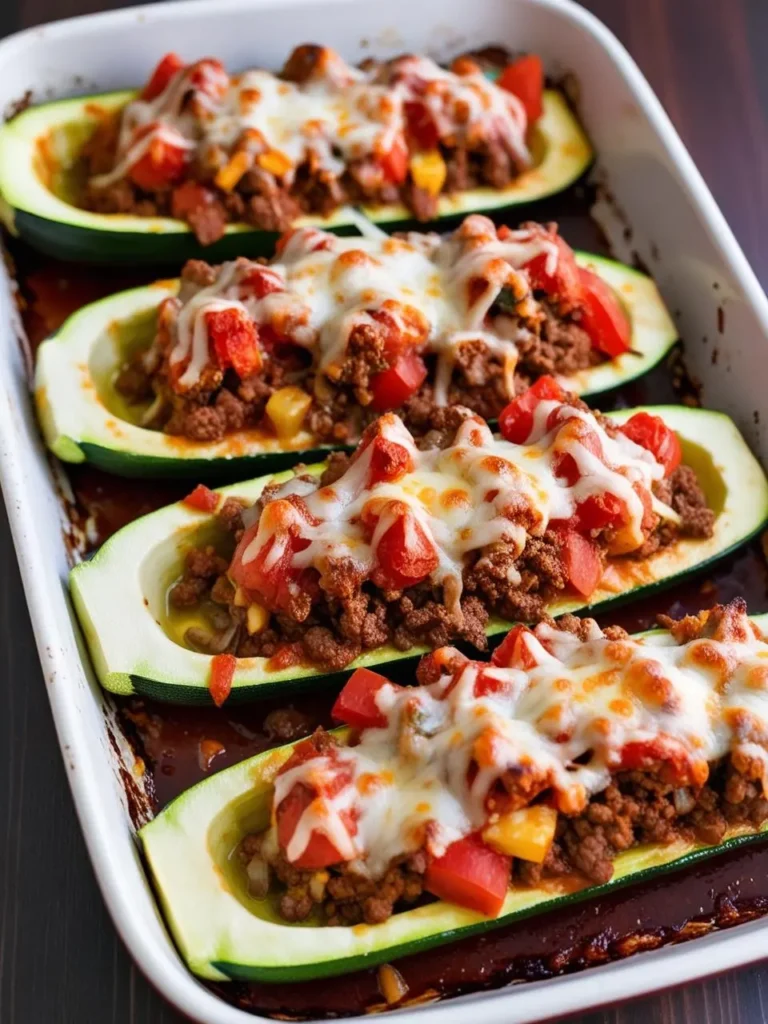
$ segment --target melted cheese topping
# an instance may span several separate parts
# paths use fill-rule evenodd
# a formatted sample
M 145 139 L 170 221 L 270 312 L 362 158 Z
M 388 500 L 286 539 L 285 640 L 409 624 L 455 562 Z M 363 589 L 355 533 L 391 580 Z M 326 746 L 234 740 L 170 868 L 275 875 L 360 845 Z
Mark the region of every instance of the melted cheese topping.
M 365 579 L 377 566 L 376 546 L 406 505 L 408 521 L 417 523 L 438 554 L 438 565 L 430 577 L 433 583 L 443 585 L 446 603 L 452 613 L 459 615 L 464 560 L 469 553 L 501 546 L 516 557 L 523 551 L 530 536 L 543 536 L 550 521 L 571 519 L 578 503 L 592 495 L 609 493 L 621 499 L 627 510 L 627 523 L 622 533 L 624 551 L 639 547 L 645 539 L 642 527 L 645 506 L 635 487 L 647 493 L 665 472 L 652 455 L 621 433 L 612 438 L 588 410 L 565 406 L 569 420 L 546 430 L 547 418 L 562 405 L 556 401 L 540 402 L 530 440 L 521 446 L 495 437 L 485 422 L 475 415 L 464 421 L 449 448 L 419 451 L 402 421 L 391 412 L 378 420 L 378 433 L 335 484 L 317 489 L 316 483 L 296 478 L 285 483 L 262 511 L 257 532 L 241 556 L 246 565 L 270 543 L 269 562 L 274 565 L 283 556 L 292 535 L 302 537 L 308 545 L 291 556 L 294 568 L 314 567 L 322 574 L 329 560 L 349 559 Z M 398 480 L 367 485 L 379 438 L 405 452 L 413 469 Z M 573 486 L 554 474 L 554 464 L 565 452 L 574 459 L 582 475 Z M 587 426 L 598 442 L 603 459 L 590 452 L 579 439 L 579 429 Z M 291 495 L 301 497 L 306 513 L 284 499 Z M 372 513 L 380 517 L 371 536 L 366 528 Z
M 362 325 L 377 326 L 376 317 L 385 313 L 417 349 L 439 354 L 434 389 L 437 404 L 446 404 L 453 363 L 460 346 L 480 340 L 507 363 L 510 395 L 515 391 L 512 378 L 517 358 L 516 342 L 530 334 L 524 320 L 537 320 L 538 305 L 530 294 L 528 276 L 522 268 L 539 255 L 545 257 L 550 274 L 557 268 L 558 250 L 552 236 L 539 225 L 512 232 L 503 241 L 498 238 L 489 218 L 473 214 L 451 235 L 409 233 L 403 240 L 383 236 L 344 238 L 312 229 L 297 230 L 268 268 L 275 290 L 259 299 L 248 290 L 246 279 L 261 266 L 245 259 L 220 266 L 216 280 L 181 307 L 171 363 L 190 361 L 180 384 L 194 386 L 209 358 L 204 314 L 225 304 L 236 305 L 260 326 L 267 326 L 312 352 L 316 366 L 333 381 L 341 374 L 351 333 Z M 492 321 L 488 314 L 503 289 L 514 298 L 516 318 L 501 314 Z
M 299 85 L 264 70 L 250 70 L 230 80 L 226 73 L 206 62 L 177 72 L 160 95 L 151 100 L 135 99 L 123 110 L 116 168 L 91 180 L 101 188 L 123 177 L 141 154 L 132 149 L 137 130 L 153 124 L 152 135 L 170 132 L 204 152 L 214 146 L 230 150 L 247 131 L 269 151 L 279 153 L 291 163 L 282 180 L 290 185 L 297 167 L 308 159 L 339 176 L 348 163 L 387 153 L 397 144 L 405 146 L 405 103 L 422 102 L 428 109 L 440 138 L 471 145 L 484 141 L 498 141 L 523 168 L 532 162 L 526 143 L 527 117 L 519 98 L 489 81 L 480 71 L 460 76 L 442 68 L 428 57 L 408 56 L 364 71 L 347 64 L 337 53 L 324 48 L 316 72 Z M 201 90 L 199 79 L 201 66 L 207 78 Z M 185 98 L 192 92 L 193 105 Z M 381 184 L 374 174 L 372 185 Z
M 484 826 L 489 817 L 487 797 L 500 781 L 515 806 L 523 806 L 548 789 L 561 813 L 581 813 L 590 797 L 604 789 L 622 765 L 622 753 L 631 744 L 652 744 L 675 760 L 682 786 L 701 787 L 708 777 L 709 765 L 728 754 L 768 791 L 768 644 L 741 614 L 741 628 L 728 640 L 698 639 L 678 646 L 668 634 L 641 639 L 609 640 L 594 623 L 587 641 L 545 625 L 523 635 L 535 667 L 525 670 L 469 661 L 450 648 L 436 654 L 452 667 L 433 685 L 404 689 L 387 684 L 376 694 L 376 703 L 387 721 L 386 727 L 365 729 L 358 745 L 301 764 L 276 777 L 275 807 L 299 781 L 313 788 L 344 766 L 352 781 L 333 798 L 316 801 L 305 810 L 285 853 L 291 862 L 301 856 L 314 830 L 326 834 L 358 872 L 378 878 L 393 858 L 422 848 L 439 857 L 450 843 Z M 349 835 L 339 814 L 354 808 L 358 815 L 356 836 Z

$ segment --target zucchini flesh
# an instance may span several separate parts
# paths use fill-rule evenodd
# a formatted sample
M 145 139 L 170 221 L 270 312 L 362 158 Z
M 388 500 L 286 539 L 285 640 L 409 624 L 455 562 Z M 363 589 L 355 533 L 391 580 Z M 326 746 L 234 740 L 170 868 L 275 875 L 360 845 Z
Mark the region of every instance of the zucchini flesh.
M 208 680 L 211 658 L 175 643 L 161 624 L 165 616 L 167 589 L 177 576 L 185 549 L 212 540 L 212 518 L 178 503 L 131 523 L 107 542 L 91 560 L 76 567 L 71 574 L 71 592 L 98 677 L 107 690 L 123 694 L 138 692 L 157 699 L 185 703 L 209 703 Z M 731 420 L 722 414 L 679 406 L 653 408 L 680 436 L 685 460 L 697 473 L 711 507 L 717 514 L 714 536 L 707 540 L 683 540 L 642 562 L 624 561 L 621 574 L 608 575 L 588 606 L 575 600 L 557 602 L 548 609 L 553 616 L 574 611 L 594 613 L 670 585 L 721 558 L 760 531 L 768 518 L 768 480 Z M 303 665 L 271 672 L 265 658 L 240 658 L 229 700 L 248 700 L 279 690 L 298 690 L 337 683 L 357 667 L 388 665 L 393 677 L 409 673 L 426 647 L 403 652 L 390 647 L 367 651 L 342 673 L 326 674 Z M 256 500 L 270 476 L 221 489 L 221 493 Z M 507 632 L 509 623 L 493 618 L 486 629 L 489 638 Z M 609 415 L 621 423 L 637 410 L 624 410 Z M 311 468 L 320 474 L 323 465 Z
M 80 149 L 100 120 L 124 106 L 135 94 L 128 91 L 53 102 L 29 109 L 0 128 L 0 189 L 7 228 L 37 249 L 58 259 L 117 264 L 171 264 L 195 257 L 218 261 L 245 255 L 256 256 L 271 253 L 278 235 L 241 224 L 230 225 L 223 239 L 203 248 L 185 223 L 165 217 L 143 217 L 125 214 L 99 214 L 76 207 L 73 202 L 77 191 L 75 165 Z M 539 154 L 538 164 L 501 190 L 485 187 L 440 198 L 438 218 L 446 221 L 474 212 L 492 212 L 541 200 L 570 186 L 588 169 L 593 157 L 591 146 L 561 92 L 547 89 L 544 94 L 544 113 L 534 129 L 533 151 Z M 411 212 L 399 204 L 364 209 L 368 217 L 393 231 L 415 226 Z M 329 217 L 303 217 L 298 224 L 312 224 L 347 235 L 357 232 L 343 207 Z
M 334 926 L 291 925 L 280 918 L 271 899 L 255 899 L 248 894 L 242 869 L 232 854 L 242 837 L 268 827 L 274 776 L 293 751 L 292 744 L 255 756 L 201 782 L 177 798 L 138 833 L 173 935 L 192 972 L 206 978 L 267 982 L 298 981 L 347 973 L 529 918 L 542 912 L 596 897 L 677 870 L 761 839 L 768 828 L 768 821 L 758 828 L 734 827 L 723 842 L 714 846 L 679 839 L 668 845 L 640 845 L 618 855 L 614 861 L 614 875 L 610 882 L 569 891 L 567 883 L 551 880 L 541 887 L 509 889 L 501 914 L 493 919 L 441 901 L 398 913 L 379 925 Z M 754 619 L 762 629 L 768 628 L 768 614 Z
M 158 306 L 178 289 L 178 281 L 159 281 L 149 286 L 122 292 L 84 307 L 64 323 L 57 334 L 42 345 L 37 358 L 35 393 L 38 414 L 48 446 L 64 462 L 89 462 L 104 470 L 128 477 L 186 476 L 221 480 L 246 475 L 250 467 L 261 473 L 276 472 L 300 461 L 311 462 L 324 458 L 330 447 L 319 445 L 308 432 L 301 432 L 288 447 L 262 430 L 241 431 L 214 443 L 193 442 L 138 426 L 135 413 L 114 389 L 114 376 L 126 356 L 152 341 Z M 569 389 L 588 396 L 628 383 L 664 358 L 677 339 L 676 329 L 652 279 L 625 265 L 587 253 L 577 253 L 578 264 L 592 268 L 616 291 L 632 322 L 632 351 L 566 378 Z

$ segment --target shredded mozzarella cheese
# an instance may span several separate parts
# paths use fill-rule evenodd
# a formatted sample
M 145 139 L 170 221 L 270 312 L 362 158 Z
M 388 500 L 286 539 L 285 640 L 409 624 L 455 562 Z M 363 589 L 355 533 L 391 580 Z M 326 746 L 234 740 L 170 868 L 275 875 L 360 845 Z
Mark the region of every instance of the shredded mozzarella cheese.
M 422 848 L 439 857 L 450 843 L 484 826 L 488 818 L 487 799 L 495 783 L 506 778 L 509 796 L 522 806 L 546 788 L 563 814 L 578 814 L 622 766 L 622 751 L 630 744 L 669 743 L 683 760 L 694 789 L 706 781 L 710 765 L 727 754 L 750 760 L 768 794 L 768 757 L 764 746 L 768 728 L 768 644 L 741 614 L 741 636 L 723 640 L 699 639 L 678 646 L 669 634 L 610 641 L 595 624 L 587 641 L 545 625 L 523 635 L 535 667 L 525 670 L 469 661 L 452 651 L 452 668 L 434 685 L 403 689 L 387 684 L 375 696 L 387 726 L 363 730 L 358 745 L 333 752 L 352 780 L 334 797 L 304 810 L 287 851 L 288 860 L 298 859 L 315 831 L 328 835 L 345 858 L 351 855 L 353 870 L 375 878 L 383 874 L 393 858 Z M 276 807 L 298 782 L 312 786 L 313 773 L 337 771 L 328 757 L 319 757 L 292 768 L 275 778 Z M 339 815 L 355 808 L 357 833 L 350 837 Z M 495 683 L 495 692 L 474 689 L 480 678 Z

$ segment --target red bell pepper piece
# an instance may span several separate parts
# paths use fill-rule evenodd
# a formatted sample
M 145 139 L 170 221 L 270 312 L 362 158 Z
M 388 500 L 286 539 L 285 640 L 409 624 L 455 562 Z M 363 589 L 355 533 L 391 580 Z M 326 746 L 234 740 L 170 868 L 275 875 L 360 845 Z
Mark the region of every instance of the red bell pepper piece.
M 518 59 L 506 67 L 497 80 L 497 85 L 517 96 L 524 106 L 529 125 L 533 123 L 540 118 L 543 112 L 544 71 L 541 58 L 536 55 L 530 54 Z
M 331 713 L 333 718 L 357 729 L 384 728 L 387 724 L 387 720 L 376 704 L 376 695 L 381 688 L 390 681 L 385 677 L 367 668 L 358 668 L 351 676 L 335 701 Z
M 198 511 L 210 513 L 216 510 L 220 499 L 220 496 L 203 484 L 198 484 L 195 489 L 182 500 L 184 504 Z
M 612 358 L 616 357 L 630 350 L 632 346 L 632 329 L 628 317 L 612 289 L 596 274 L 584 268 L 579 268 L 579 275 L 582 286 L 582 307 L 580 325 L 590 337 L 593 347 Z
M 512 667 L 527 670 L 536 666 L 537 662 L 523 638 L 532 632 L 525 625 L 516 625 L 510 630 L 501 643 L 493 652 L 491 659 L 493 664 L 502 667 Z M 482 696 L 476 685 L 476 692 L 477 696 Z
M 497 916 L 502 908 L 510 881 L 511 858 L 493 850 L 484 843 L 479 835 L 475 833 L 458 840 L 449 846 L 442 857 L 432 861 L 427 868 L 424 879 L 425 888 L 439 898 L 492 917 Z
M 409 154 L 404 142 L 400 139 L 396 139 L 391 149 L 386 153 L 379 155 L 378 159 L 386 180 L 393 184 L 400 184 L 405 181 L 408 173 L 408 162 Z
M 169 52 L 162 57 L 141 93 L 140 98 L 146 101 L 152 100 L 159 96 L 166 88 L 175 74 L 185 67 L 184 61 L 174 52 Z
M 217 707 L 221 707 L 227 699 L 231 691 L 232 684 L 237 665 L 237 658 L 231 654 L 218 654 L 211 659 L 210 673 L 208 686 L 210 694 Z
M 163 136 L 154 137 L 141 157 L 129 168 L 128 176 L 140 188 L 149 192 L 162 190 L 172 187 L 183 175 L 188 159 L 188 150 L 183 136 L 171 128 L 166 126 Z M 137 133 L 137 140 L 157 128 L 157 124 L 153 123 L 146 126 Z M 173 141 L 178 137 L 178 145 Z
M 376 374 L 371 378 L 370 387 L 373 396 L 372 405 L 378 412 L 401 407 L 412 395 L 416 393 L 426 377 L 427 371 L 424 361 L 418 353 L 411 349 L 400 354 L 388 369 Z
M 262 363 L 258 340 L 258 330 L 255 324 L 243 310 L 236 308 L 208 311 L 205 316 L 209 339 L 212 344 L 216 358 L 221 369 L 232 367 L 242 380 L 261 368 Z

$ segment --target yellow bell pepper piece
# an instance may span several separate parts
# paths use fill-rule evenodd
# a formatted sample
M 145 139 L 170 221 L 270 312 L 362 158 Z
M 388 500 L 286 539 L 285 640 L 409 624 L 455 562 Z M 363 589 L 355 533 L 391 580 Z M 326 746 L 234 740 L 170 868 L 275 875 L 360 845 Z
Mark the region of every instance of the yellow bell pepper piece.
M 277 150 L 271 150 L 261 154 L 257 158 L 258 164 L 265 170 L 277 177 L 285 175 L 293 166 L 291 160 L 284 154 Z
M 537 863 L 543 863 L 554 839 L 557 816 L 557 809 L 543 805 L 535 805 L 506 813 L 483 829 L 483 838 L 489 846 L 506 855 Z
M 297 386 L 288 386 L 275 391 L 270 397 L 266 406 L 266 413 L 273 425 L 276 433 L 281 440 L 288 440 L 294 437 L 299 431 L 312 403 L 312 397 L 306 392 Z
M 257 603 L 253 603 L 248 606 L 246 618 L 246 625 L 248 633 L 252 635 L 262 632 L 267 626 L 269 619 L 269 613 L 264 607 Z
M 447 169 L 444 159 L 438 150 L 434 149 L 426 152 L 417 152 L 410 157 L 409 165 L 412 179 L 415 185 L 433 196 L 437 195 L 441 192 L 447 176 Z
M 227 163 L 217 171 L 214 180 L 215 185 L 224 191 L 232 191 L 246 172 L 250 169 L 252 162 L 252 155 L 244 151 L 239 151 L 234 154 Z

